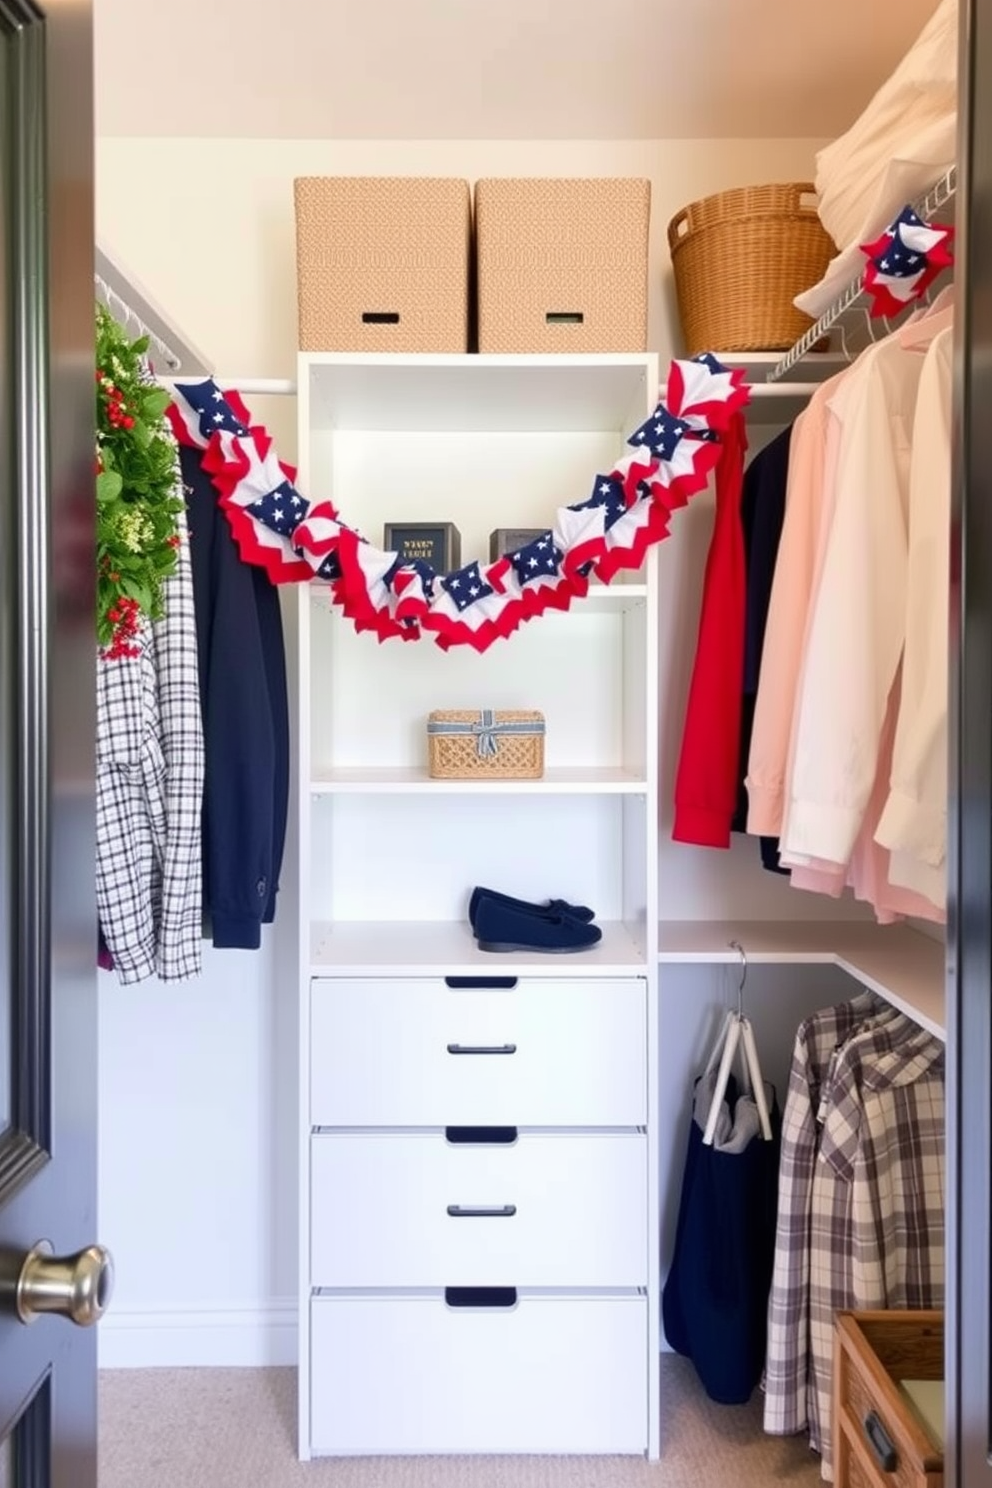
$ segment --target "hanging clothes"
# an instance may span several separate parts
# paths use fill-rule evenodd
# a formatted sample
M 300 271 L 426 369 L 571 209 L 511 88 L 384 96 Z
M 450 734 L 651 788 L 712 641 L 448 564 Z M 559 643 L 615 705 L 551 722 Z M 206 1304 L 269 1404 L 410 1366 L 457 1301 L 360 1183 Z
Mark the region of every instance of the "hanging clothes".
M 202 821 L 204 910 L 216 948 L 258 949 L 262 925 L 274 920 L 287 823 L 289 790 L 289 727 L 286 664 L 278 592 L 263 569 L 242 562 L 209 472 L 203 466 L 204 450 L 180 441 L 180 456 L 189 525 L 196 618 L 196 642 L 206 759 Z
M 807 1430 L 811 1446 L 821 1454 L 823 1477 L 832 1476 L 832 1373 L 835 1313 L 842 1309 L 932 1308 L 943 1305 L 945 1148 L 944 1051 L 939 1041 L 899 1012 L 867 994 L 805 1020 L 797 1036 L 785 1113 L 775 1256 L 769 1306 L 769 1347 L 766 1365 L 765 1430 L 775 1435 Z
M 834 509 L 806 647 L 797 711 L 795 751 L 782 844 L 784 862 L 811 856 L 835 863 L 849 862 L 875 779 L 880 735 L 890 692 L 901 657 L 905 628 L 908 502 L 912 432 L 923 360 L 918 351 L 923 335 L 933 338 L 953 312 L 928 317 L 871 348 L 849 371 L 831 402 L 842 424 L 835 479 Z
M 101 931 L 120 981 L 130 985 L 156 974 L 165 982 L 196 976 L 201 970 L 201 812 L 204 775 L 204 746 L 201 722 L 192 575 L 185 518 L 177 514 L 177 565 L 163 587 L 164 618 L 141 626 L 137 656 L 97 661 L 96 834 L 96 891 Z
M 832 1419 L 834 1322 L 837 1310 L 940 1309 L 944 1303 L 945 1149 L 944 1045 L 900 1013 L 873 1021 L 836 1051 L 821 1099 L 821 1140 L 812 1190 L 810 1256 L 810 1444 L 820 1452 L 823 1478 L 832 1479 Z
M 819 1146 L 818 1116 L 821 1091 L 833 1052 L 864 1020 L 887 1012 L 887 1004 L 868 991 L 850 1000 L 814 1013 L 800 1024 L 795 1040 L 782 1125 L 775 1249 L 769 1301 L 763 1427 L 770 1434 L 792 1435 L 808 1428 L 809 1247 L 813 1177 Z
M 675 786 L 673 840 L 697 845 L 728 848 L 736 806 L 745 640 L 746 572 L 740 509 L 744 457 L 747 446 L 743 417 L 736 415 L 722 436 L 724 455 L 716 471 L 716 517 L 706 565 L 695 660 L 691 679 Z
M 747 829 L 752 835 L 776 837 L 781 836 L 790 735 L 808 617 L 824 499 L 832 484 L 831 466 L 835 458 L 837 431 L 828 400 L 841 381 L 839 375 L 820 386 L 794 424 L 790 446 L 784 517 L 770 597 L 760 665 L 746 783 L 749 799 Z
M 901 711 L 901 679 L 898 673 L 891 689 L 879 743 L 878 764 L 871 794 L 849 864 L 841 865 L 811 859 L 800 866 L 793 861 L 790 871 L 792 887 L 837 898 L 849 887 L 857 899 L 871 905 L 879 924 L 891 924 L 908 916 L 942 924 L 946 915 L 943 894 L 937 903 L 921 893 L 892 881 L 891 854 L 876 839 L 876 831 L 888 793 L 896 723 Z
M 746 780 L 765 633 L 778 552 L 784 520 L 792 430 L 789 425 L 754 456 L 744 475 L 740 513 L 745 555 L 745 632 L 737 800 L 731 831 L 743 833 L 747 830 L 748 802 Z M 789 872 L 779 864 L 778 838 L 770 835 L 759 838 L 763 866 L 771 872 Z
M 746 779 L 748 832 L 763 838 L 778 830 L 781 862 L 795 889 L 838 897 L 847 889 L 872 907 L 880 924 L 911 916 L 942 923 L 947 917 L 941 801 L 946 787 L 946 658 L 948 590 L 947 539 L 934 547 L 924 493 L 938 480 L 937 505 L 948 513 L 949 415 L 941 409 L 940 383 L 948 384 L 953 290 L 947 291 L 818 390 L 792 428 L 783 525 L 765 630 Z M 916 852 L 901 853 L 892 780 L 897 769 L 916 771 L 908 799 L 919 799 L 921 769 L 927 776 L 926 797 L 938 814 Z M 913 703 L 902 704 L 902 652 L 912 629 L 916 654 Z M 933 757 L 895 763 L 896 735 Z M 920 688 L 926 688 L 931 710 L 920 729 Z
M 914 428 L 909 503 L 909 547 L 901 707 L 895 735 L 888 797 L 875 834 L 878 842 L 891 851 L 890 881 L 940 904 L 946 899 L 947 788 L 947 721 L 951 496 L 950 473 L 953 327 L 948 326 L 932 339 L 921 372 Z

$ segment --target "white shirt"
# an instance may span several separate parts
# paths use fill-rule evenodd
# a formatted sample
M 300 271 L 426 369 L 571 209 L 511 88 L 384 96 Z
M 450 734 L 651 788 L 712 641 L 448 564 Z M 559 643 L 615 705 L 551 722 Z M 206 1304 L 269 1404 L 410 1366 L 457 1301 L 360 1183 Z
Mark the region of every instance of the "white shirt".
M 891 853 L 889 882 L 922 892 L 937 905 L 946 902 L 947 697 L 948 685 L 950 527 L 951 403 L 953 328 L 948 326 L 935 337 L 925 355 L 921 372 L 913 433 L 909 504 L 909 542 L 902 691 L 887 802 L 875 836 Z
M 795 751 L 782 851 L 842 864 L 849 860 L 875 780 L 881 731 L 890 691 L 901 657 L 905 632 L 908 564 L 908 513 L 913 430 L 924 348 L 951 320 L 951 309 L 926 317 L 865 353 L 844 383 L 840 441 L 837 460 L 835 509 L 811 621 L 795 722 Z

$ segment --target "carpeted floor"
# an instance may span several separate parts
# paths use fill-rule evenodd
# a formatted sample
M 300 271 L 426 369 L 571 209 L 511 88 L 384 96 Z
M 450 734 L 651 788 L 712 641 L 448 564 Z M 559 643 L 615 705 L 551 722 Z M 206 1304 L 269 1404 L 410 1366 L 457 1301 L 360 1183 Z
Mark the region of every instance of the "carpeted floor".
M 398 1458 L 322 1460 L 303 1465 L 294 1456 L 296 1373 L 290 1369 L 108 1371 L 100 1380 L 100 1488 L 338 1488 L 660 1488 L 767 1488 L 771 1483 L 810 1488 L 819 1483 L 819 1463 L 800 1438 L 769 1438 L 762 1433 L 760 1395 L 745 1407 L 721 1407 L 707 1401 L 689 1365 L 681 1358 L 662 1356 L 662 1452 L 659 1464 L 624 1458 Z

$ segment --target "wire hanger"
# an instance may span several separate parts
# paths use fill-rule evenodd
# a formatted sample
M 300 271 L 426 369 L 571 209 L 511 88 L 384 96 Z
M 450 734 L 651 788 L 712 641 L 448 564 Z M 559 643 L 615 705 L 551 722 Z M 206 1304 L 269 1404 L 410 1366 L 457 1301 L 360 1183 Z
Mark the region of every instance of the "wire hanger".
M 840 336 L 842 354 L 847 362 L 850 363 L 855 359 L 848 345 L 845 325 L 843 319 L 837 321 L 837 326 Z
M 705 1071 L 710 1074 L 719 1057 L 719 1068 L 703 1137 L 703 1145 L 712 1146 L 735 1054 L 740 1048 L 744 1089 L 753 1096 L 758 1114 L 762 1139 L 768 1141 L 772 1139 L 771 1123 L 756 1044 L 751 1023 L 743 1014 L 743 997 L 748 971 L 747 956 L 742 944 L 736 940 L 728 943 L 740 956 L 741 972 L 737 990 L 737 1010 L 728 1011 L 720 1037 L 715 1045 Z
M 737 994 L 737 1016 L 740 1020 L 743 1016 L 743 995 L 748 973 L 748 965 L 746 953 L 741 943 L 735 939 L 729 942 L 730 948 L 738 952 L 741 962 L 741 971 Z

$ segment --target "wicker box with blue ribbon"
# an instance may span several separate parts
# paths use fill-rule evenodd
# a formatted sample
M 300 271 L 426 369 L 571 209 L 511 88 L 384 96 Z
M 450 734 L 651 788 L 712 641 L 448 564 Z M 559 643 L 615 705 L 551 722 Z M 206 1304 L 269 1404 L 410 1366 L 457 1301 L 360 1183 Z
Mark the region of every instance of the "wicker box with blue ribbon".
M 531 710 L 484 710 L 437 710 L 430 713 L 427 726 L 430 777 L 437 779 L 470 779 L 482 776 L 507 779 L 541 779 L 544 772 L 545 721 L 542 712 Z

